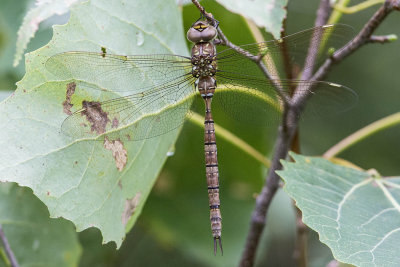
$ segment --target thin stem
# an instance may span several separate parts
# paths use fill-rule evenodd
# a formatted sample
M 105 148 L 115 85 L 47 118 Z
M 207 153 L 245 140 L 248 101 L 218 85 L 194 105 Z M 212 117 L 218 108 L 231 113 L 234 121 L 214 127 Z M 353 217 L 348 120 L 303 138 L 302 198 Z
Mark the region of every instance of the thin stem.
M 320 46 L 321 40 L 319 32 L 317 30 L 312 38 L 307 54 L 304 64 L 308 66 L 312 66 L 316 60 Z M 324 25 L 328 19 L 331 10 L 329 0 L 321 0 L 317 13 L 317 15 L 314 26 L 316 27 Z M 292 105 L 299 107 L 301 109 L 309 95 L 312 91 L 310 87 L 309 90 L 305 90 L 303 85 L 299 84 L 297 89 L 295 90 L 299 93 L 295 93 L 295 97 L 292 98 Z M 302 71 L 301 80 L 310 80 L 313 74 L 313 68 L 309 68 Z M 300 93 L 303 89 L 305 93 Z M 301 99 L 301 101 L 298 100 Z
M 397 40 L 398 39 L 397 35 L 393 34 L 388 34 L 390 35 L 372 35 L 368 41 L 368 42 L 373 43 L 378 43 L 385 44 L 383 43 L 393 42 Z
M 248 27 L 257 43 L 265 42 L 265 40 L 260 30 L 254 22 L 253 22 L 249 19 L 245 18 L 245 21 Z
M 302 222 L 302 214 L 300 210 L 295 205 L 296 215 L 296 245 L 294 255 L 298 267 L 307 267 L 307 229 L 306 225 Z M 325 25 L 328 19 L 331 12 L 331 9 L 329 0 L 321 0 L 320 4 L 317 11 L 316 19 L 314 25 L 316 27 L 320 26 Z M 317 58 L 318 52 L 320 48 L 321 38 L 316 38 L 320 35 L 317 31 L 312 38 L 307 54 L 305 61 L 305 64 L 310 66 L 313 65 Z M 297 128 L 294 139 L 292 142 L 292 151 L 298 153 L 300 152 L 299 137 L 299 132 Z M 310 69 L 303 70 L 301 77 L 302 80 L 309 80 L 313 73 L 313 68 L 308 68 Z
M 363 128 L 357 131 L 344 139 L 332 147 L 323 154 L 323 157 L 328 158 L 328 159 L 336 156 L 340 153 L 344 151 L 352 146 L 373 135 L 388 128 L 400 125 L 400 112 L 398 112 L 374 122 Z
M 251 146 L 243 140 L 238 137 L 226 129 L 219 125 L 215 123 L 214 122 L 215 129 L 217 136 L 222 138 L 229 142 L 263 165 L 268 168 L 269 168 L 271 163 L 270 162 L 266 157 Z M 193 113 L 189 120 L 195 124 L 201 127 L 204 127 L 204 117 L 198 114 L 193 112 Z
M 220 27 L 217 28 L 218 33 L 218 37 L 220 40 L 219 44 L 222 44 L 234 50 L 238 53 L 241 54 L 256 63 L 267 79 L 269 79 L 274 88 L 276 92 L 284 102 L 289 103 L 289 99 L 285 93 L 271 76 L 267 68 L 262 61 L 259 56 L 254 55 L 229 41 L 227 37 L 224 34 Z M 214 23 L 215 20 L 211 13 L 206 12 L 204 8 L 200 4 L 197 0 L 192 0 L 193 3 L 199 10 L 210 22 Z
M 294 257 L 297 263 L 297 267 L 306 267 L 308 264 L 307 258 L 308 244 L 307 239 L 308 235 L 308 229 L 307 227 L 302 220 L 302 214 L 301 210 L 297 207 L 295 205 L 293 201 L 293 206 L 295 210 L 296 216 L 296 248 L 294 252 Z
M 298 267 L 306 267 L 308 263 L 307 259 L 308 245 L 308 238 L 307 240 L 308 229 L 302 220 L 302 213 L 300 209 L 296 206 L 294 201 L 292 201 L 292 205 L 295 211 L 296 217 L 296 243 L 294 252 L 293 257 Z M 291 150 L 297 154 L 300 154 L 299 131 L 296 131 L 296 134 L 294 138 L 292 143 Z
M 333 65 L 338 63 L 342 61 L 362 46 L 368 43 L 373 33 L 381 23 L 387 16 L 389 14 L 400 6 L 400 0 L 387 0 L 374 14 L 364 26 L 354 39 L 352 40 L 341 49 L 337 51 L 321 65 L 321 66 L 309 80 L 322 80 L 326 76 Z M 296 94 L 292 100 L 292 102 L 295 105 L 300 107 L 303 106 L 306 100 L 310 96 L 311 90 L 302 94 Z
M 379 4 L 381 4 L 385 1 L 383 0 L 367 0 L 369 1 L 365 1 L 353 6 L 349 7 L 344 6 L 340 5 L 335 5 L 334 8 L 345 14 L 351 14 L 359 12 L 370 7 Z
M 330 5 L 330 0 L 321 0 L 320 4 L 317 11 L 317 16 L 315 21 L 314 26 L 321 26 L 326 24 L 329 18 L 329 16 L 331 13 L 332 9 Z
M 19 265 L 11 248 L 5 235 L 1 224 L 0 227 L 0 238 L 2 242 L 4 248 L 7 256 L 10 262 L 12 267 L 19 267 Z
M 260 237 L 265 226 L 266 214 L 272 199 L 279 185 L 279 178 L 274 171 L 281 169 L 280 160 L 286 158 L 291 143 L 296 130 L 301 109 L 293 108 L 302 106 L 308 97 L 308 93 L 295 95 L 292 99 L 292 105 L 285 107 L 282 126 L 280 128 L 272 161 L 265 184 L 256 200 L 256 206 L 252 215 L 252 219 L 244 250 L 241 259 L 240 266 L 253 266 Z M 370 19 L 361 31 L 346 47 L 346 49 L 339 50 L 333 57 L 325 61 L 325 62 L 314 75 L 310 80 L 319 80 L 327 74 L 334 61 L 336 63 L 342 60 L 364 44 L 370 37 L 372 33 L 377 27 L 392 10 L 399 8 L 399 0 L 394 1 L 392 0 L 386 2 L 384 6 Z M 325 14 L 324 12 L 318 12 L 321 16 Z M 326 5 L 320 5 L 320 7 L 326 7 Z M 320 21 L 317 17 L 317 22 Z
M 286 76 L 287 79 L 293 79 L 293 74 L 292 63 L 290 59 L 289 52 L 285 41 L 284 41 L 281 48 L 283 62 L 284 64 L 284 69 Z M 287 18 L 286 15 L 282 22 L 281 33 L 281 37 L 287 36 L 286 35 L 287 22 Z M 292 87 L 291 89 L 291 93 L 293 93 L 295 88 Z M 285 8 L 287 12 L 287 4 L 285 7 Z M 294 75 L 297 76 L 297 73 Z M 286 39 L 281 39 L 284 40 Z
M 289 101 L 288 97 L 285 93 L 276 82 L 276 80 L 272 79 L 271 75 L 269 71 L 259 56 L 254 55 L 238 46 L 235 45 L 231 42 L 228 39 L 224 34 L 219 26 L 218 31 L 218 36 L 221 40 L 224 45 L 236 51 L 237 53 L 241 54 L 254 62 L 260 69 L 263 73 L 267 79 L 269 79 L 273 87 L 276 92 L 285 103 L 289 103 Z
M 330 24 L 334 24 L 338 22 L 343 14 L 340 10 L 338 10 L 341 8 L 344 8 L 349 4 L 350 0 L 339 0 L 339 1 L 335 6 L 335 8 L 331 14 L 329 19 L 327 23 Z M 337 6 L 338 7 L 340 8 L 338 9 Z
M 249 19 L 245 19 L 245 21 L 251 32 L 257 43 L 265 42 L 265 40 L 261 32 L 255 23 L 253 22 Z M 274 65 L 274 61 L 273 59 L 269 57 L 268 52 L 266 55 L 261 58 L 266 66 L 268 63 L 268 73 L 269 75 L 278 77 L 279 75 L 276 66 Z

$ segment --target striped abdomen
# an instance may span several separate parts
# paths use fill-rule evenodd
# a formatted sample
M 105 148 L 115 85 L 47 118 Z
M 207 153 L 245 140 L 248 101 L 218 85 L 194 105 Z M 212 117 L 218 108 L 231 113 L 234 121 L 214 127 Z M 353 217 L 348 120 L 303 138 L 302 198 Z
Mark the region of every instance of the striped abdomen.
M 210 215 L 211 227 L 214 240 L 214 253 L 216 253 L 217 245 L 217 238 L 222 253 L 221 233 L 222 225 L 222 219 L 220 209 L 219 186 L 219 175 L 217 155 L 217 149 L 214 125 L 214 122 L 212 117 L 211 106 L 212 99 L 215 89 L 215 79 L 212 77 L 203 77 L 199 79 L 198 88 L 201 95 L 205 101 L 205 136 L 204 140 L 205 144 L 205 152 L 206 174 L 208 189 Z

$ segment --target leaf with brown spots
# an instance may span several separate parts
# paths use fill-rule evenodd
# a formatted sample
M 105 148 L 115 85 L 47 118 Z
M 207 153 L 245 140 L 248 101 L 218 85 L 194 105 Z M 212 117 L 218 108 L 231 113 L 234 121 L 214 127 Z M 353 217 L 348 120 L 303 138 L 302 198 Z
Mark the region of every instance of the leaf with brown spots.
M 118 170 L 121 171 L 123 170 L 127 162 L 127 152 L 125 148 L 124 147 L 123 142 L 118 139 L 119 140 L 115 140 L 111 141 L 107 139 L 109 138 L 105 138 L 104 143 L 104 147 L 108 150 L 112 151 L 112 154 L 115 160 L 115 163 Z
M 107 47 L 105 58 L 109 56 L 108 52 L 121 55 L 128 54 L 137 55 L 154 53 L 188 55 L 180 12 L 175 4 L 164 0 L 147 1 L 95 0 L 76 5 L 71 12 L 70 21 L 66 25 L 53 27 L 54 33 L 51 42 L 42 48 L 26 55 L 26 75 L 18 84 L 14 96 L 8 98 L 0 103 L 0 124 L 5 126 L 0 133 L 3 146 L 0 155 L 0 183 L 7 180 L 32 189 L 34 193 L 46 206 L 51 217 L 62 217 L 72 222 L 78 232 L 94 226 L 98 228 L 103 236 L 103 243 L 114 241 L 119 248 L 127 233 L 134 224 L 141 211 L 138 207 L 142 207 L 166 159 L 168 150 L 177 138 L 178 131 L 143 141 L 133 142 L 123 141 L 129 137 L 133 140 L 137 137 L 129 131 L 123 131 L 125 121 L 97 103 L 123 96 L 124 92 L 112 91 L 107 85 L 116 87 L 120 80 L 106 79 L 105 75 L 95 75 L 87 72 L 87 67 L 82 61 L 76 61 L 73 72 L 65 71 L 65 77 L 59 77 L 45 67 L 47 60 L 54 55 L 69 51 L 84 51 L 99 52 L 102 46 Z M 139 202 L 127 225 L 122 224 L 121 217 L 124 210 L 127 196 L 132 196 L 133 192 L 142 192 Z M 86 114 L 79 113 L 76 117 L 79 128 L 72 128 L 70 134 L 64 134 L 62 123 L 69 123 L 65 113 L 82 111 L 82 104 L 87 107 Z M 138 80 L 128 72 L 123 73 L 122 78 L 137 84 L 150 84 L 145 71 L 138 74 Z M 109 140 L 105 142 L 92 142 L 105 130 Z M 137 32 L 143 33 L 144 42 L 140 47 L 136 45 Z M 96 69 L 100 74 L 108 66 L 100 65 Z M 97 79 L 94 81 L 82 76 L 85 73 Z M 120 133 L 120 141 L 109 133 Z M 147 27 L 155 24 L 169 26 L 165 27 Z M 98 86 L 101 90 L 93 90 L 93 86 Z M 80 77 L 72 75 L 76 73 L 82 73 Z M 26 242 L 26 246 L 32 247 L 32 243 Z M 91 89 L 82 85 L 91 84 Z M 78 130 L 83 132 L 76 138 Z M 64 266 L 59 264 L 49 264 L 53 266 Z
M 70 109 L 71 109 L 73 105 L 71 102 L 71 97 L 74 93 L 76 88 L 76 83 L 74 82 L 70 82 L 72 83 L 68 83 L 66 87 L 66 99 L 63 103 L 63 110 L 65 114 L 69 115 L 73 114 L 72 113 Z

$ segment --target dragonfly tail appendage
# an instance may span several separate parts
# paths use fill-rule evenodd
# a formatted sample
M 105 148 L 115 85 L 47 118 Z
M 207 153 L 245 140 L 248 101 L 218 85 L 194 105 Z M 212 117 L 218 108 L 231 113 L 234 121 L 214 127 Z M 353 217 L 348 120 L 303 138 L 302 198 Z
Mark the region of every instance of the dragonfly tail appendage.
M 214 253 L 215 257 L 218 249 L 217 243 L 217 239 L 218 239 L 218 243 L 221 253 L 222 256 L 223 254 L 222 241 L 221 237 L 214 237 Z

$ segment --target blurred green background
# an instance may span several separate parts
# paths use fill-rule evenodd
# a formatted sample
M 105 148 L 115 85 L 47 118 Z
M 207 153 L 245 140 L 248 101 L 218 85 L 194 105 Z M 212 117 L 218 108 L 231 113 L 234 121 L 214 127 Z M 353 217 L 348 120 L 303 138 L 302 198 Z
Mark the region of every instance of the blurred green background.
M 230 143 L 218 137 L 222 211 L 224 228 L 223 233 L 224 257 L 212 255 L 212 239 L 210 234 L 208 204 L 206 189 L 203 147 L 203 129 L 189 121 L 184 126 L 176 146 L 175 154 L 169 158 L 136 226 L 131 231 L 119 251 L 115 251 L 115 244 L 101 245 L 101 236 L 98 230 L 91 229 L 78 234 L 84 251 L 80 266 L 233 266 L 237 264 L 244 242 L 256 194 L 260 191 L 267 170 Z M 400 46 L 399 41 L 385 45 L 373 44 L 364 47 L 335 67 L 326 80 L 345 85 L 355 90 L 359 96 L 359 102 L 352 110 L 328 120 L 324 119 L 305 121 L 302 125 L 300 135 L 302 153 L 309 155 L 320 155 L 343 138 L 375 120 L 399 111 L 400 79 L 398 73 L 400 61 Z M 292 256 L 295 237 L 294 211 L 290 200 L 281 190 L 276 197 L 268 214 L 267 227 L 258 254 L 257 266 L 293 266 Z M 0 97 L 5 98 L 15 87 L 15 83 L 21 79 L 24 73 L 23 61 L 16 69 L 12 67 L 17 31 L 27 10 L 33 5 L 33 1 L 2 0 L 0 11 Z M 340 156 L 366 169 L 374 168 L 384 175 L 398 175 L 400 171 L 397 149 L 400 145 L 399 126 L 384 131 L 353 147 Z M 244 20 L 239 16 L 231 13 L 213 1 L 203 1 L 204 6 L 220 21 L 220 26 L 228 38 L 237 45 L 254 42 Z M 219 119 L 216 113 L 216 121 L 266 155 L 270 155 L 276 135 L 276 129 L 261 130 L 256 128 L 247 128 L 231 121 Z M 318 0 L 296 0 L 289 3 L 287 21 L 287 33 L 293 33 L 313 26 Z M 329 248 L 318 242 L 317 234 L 310 232 L 309 237 L 309 252 L 310 266 L 325 266 L 332 258 Z M 43 46 L 51 39 L 52 31 L 49 25 L 56 23 L 66 23 L 68 16 L 52 18 L 49 22 L 43 23 L 28 47 L 28 52 Z M 340 22 L 351 25 L 357 33 L 377 8 L 377 6 L 353 15 L 344 15 Z M 393 14 L 379 27 L 378 34 L 400 34 L 398 14 Z M 188 29 L 199 16 L 199 12 L 191 4 L 183 7 L 184 28 Z M 266 40 L 271 37 L 265 34 Z

